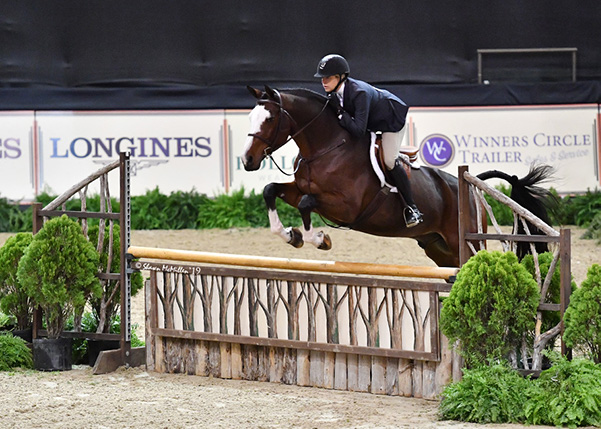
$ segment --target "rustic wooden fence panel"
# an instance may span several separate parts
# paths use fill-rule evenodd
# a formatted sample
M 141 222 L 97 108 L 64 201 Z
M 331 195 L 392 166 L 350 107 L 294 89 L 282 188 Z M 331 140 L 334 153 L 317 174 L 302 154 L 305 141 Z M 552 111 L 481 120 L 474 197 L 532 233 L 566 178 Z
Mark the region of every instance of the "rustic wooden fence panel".
M 450 291 L 450 284 L 444 281 L 258 269 L 212 265 L 194 265 L 142 261 L 134 263 L 134 268 L 151 272 L 147 287 L 147 363 L 149 370 L 184 373 L 227 378 L 267 381 L 382 394 L 412 396 L 434 399 L 451 379 L 454 355 L 438 328 L 439 294 Z

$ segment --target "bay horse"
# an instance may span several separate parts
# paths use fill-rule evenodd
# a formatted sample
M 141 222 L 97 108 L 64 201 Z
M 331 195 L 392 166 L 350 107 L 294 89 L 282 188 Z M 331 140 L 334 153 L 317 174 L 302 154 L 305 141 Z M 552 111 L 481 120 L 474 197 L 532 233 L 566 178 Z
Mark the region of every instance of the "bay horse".
M 295 247 L 301 247 L 306 241 L 319 249 L 331 249 L 331 239 L 321 231 L 315 232 L 311 223 L 311 211 L 336 224 L 372 235 L 394 237 L 409 237 L 415 239 L 428 256 L 439 266 L 459 267 L 458 204 L 458 179 L 442 170 L 423 166 L 412 171 L 410 176 L 415 202 L 425 216 L 423 222 L 412 228 L 406 227 L 403 215 L 404 203 L 398 194 L 381 192 L 382 186 L 371 165 L 369 151 L 370 135 L 355 138 L 339 125 L 334 108 L 328 108 L 328 100 L 324 95 L 305 89 L 274 90 L 265 85 L 265 91 L 247 87 L 258 102 L 248 117 L 251 123 L 242 160 L 245 169 L 250 172 L 259 169 L 264 158 L 293 139 L 299 150 L 294 166 L 294 181 L 286 183 L 270 183 L 264 188 L 263 196 L 267 206 L 271 231 Z M 548 175 L 546 170 L 538 170 L 521 179 L 494 170 L 480 175 L 486 178 L 496 177 L 511 181 L 513 193 L 521 195 L 521 204 L 543 220 L 547 220 L 544 205 L 540 205 L 535 185 Z M 276 197 L 298 209 L 302 218 L 303 230 L 291 227 L 285 228 L 278 216 L 276 208 Z M 470 200 L 471 216 L 470 232 L 477 232 L 477 224 L 475 202 Z M 486 228 L 486 211 L 482 209 L 483 227 Z M 531 204 L 538 204 L 538 210 Z

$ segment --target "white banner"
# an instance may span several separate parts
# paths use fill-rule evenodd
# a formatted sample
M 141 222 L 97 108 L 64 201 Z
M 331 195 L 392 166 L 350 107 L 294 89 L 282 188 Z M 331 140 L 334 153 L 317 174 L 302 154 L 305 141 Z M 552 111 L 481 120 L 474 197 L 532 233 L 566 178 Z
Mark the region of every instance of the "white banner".
M 119 151 L 130 151 L 132 170 L 131 190 L 133 195 L 139 195 L 158 187 L 161 193 L 195 190 L 211 196 L 242 188 L 259 192 L 270 182 L 290 182 L 293 178 L 281 172 L 278 167 L 288 174 L 293 174 L 293 164 L 299 150 L 292 140 L 273 154 L 273 160 L 266 159 L 258 171 L 248 172 L 244 170 L 241 159 L 249 130 L 248 110 L 222 111 L 210 111 L 20 112 L 0 112 L 0 156 L 2 185 L 0 189 L 0 197 L 29 201 L 42 191 L 60 194 L 102 166 L 118 158 Z M 532 162 L 549 163 L 556 168 L 556 179 L 548 184 L 562 193 L 580 193 L 600 187 L 599 168 L 600 150 L 598 105 L 546 106 L 459 108 L 410 108 L 408 119 L 406 143 L 418 146 L 422 163 L 440 168 L 456 176 L 458 165 L 467 164 L 473 175 L 494 168 L 518 177 L 526 174 Z M 111 194 L 116 197 L 118 180 L 111 177 Z M 99 192 L 92 188 L 89 193 Z
M 224 163 L 223 140 L 224 111 L 193 111 L 125 112 L 38 112 L 37 118 L 40 134 L 39 145 L 42 156 L 41 160 L 40 181 L 41 188 L 53 193 L 59 194 L 100 167 L 118 158 L 120 151 L 130 151 L 132 168 L 131 187 L 132 195 L 139 195 L 158 187 L 162 193 L 168 194 L 174 191 L 197 191 L 211 196 L 224 193 L 224 179 L 222 169 Z M 118 186 L 118 180 L 110 178 L 111 186 Z M 111 190 L 112 195 L 117 195 L 118 187 Z
M 0 197 L 18 201 L 24 200 L 29 201 L 35 197 L 36 168 L 35 164 L 36 160 L 35 148 L 33 143 L 35 139 L 34 116 L 34 111 L 16 111 L 14 112 L 0 112 Z
M 598 105 L 580 105 L 576 106 L 547 106 L 472 108 L 410 108 L 410 134 L 412 143 L 420 148 L 420 156 L 423 163 L 440 168 L 456 176 L 459 165 L 467 165 L 473 175 L 488 170 L 497 169 L 509 174 L 521 177 L 527 173 L 532 163 L 551 164 L 556 170 L 555 179 L 547 185 L 563 193 L 574 193 L 599 188 L 599 143 L 597 133 Z

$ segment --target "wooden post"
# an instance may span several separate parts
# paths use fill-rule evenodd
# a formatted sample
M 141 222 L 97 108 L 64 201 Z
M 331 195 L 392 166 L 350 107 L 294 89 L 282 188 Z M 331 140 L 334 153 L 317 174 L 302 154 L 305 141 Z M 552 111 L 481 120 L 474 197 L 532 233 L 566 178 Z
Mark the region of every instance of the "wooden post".
M 562 355 L 566 355 L 571 359 L 571 349 L 567 348 L 563 340 L 564 326 L 564 315 L 569 303 L 571 292 L 571 230 L 562 228 L 560 231 L 560 301 L 561 327 L 561 351 Z
M 465 235 L 468 231 L 468 227 L 470 223 L 469 185 L 469 183 L 463 179 L 463 173 L 468 171 L 468 166 L 463 165 L 459 166 L 458 175 L 459 184 L 458 201 L 459 212 L 458 216 L 459 232 L 458 230 L 459 246 L 459 252 L 460 266 L 463 266 L 471 256 L 471 253 L 465 239 Z
M 33 221 L 33 235 L 37 234 L 43 226 L 43 217 L 39 213 L 42 208 L 42 204 L 37 202 L 32 204 Z M 38 333 L 42 328 L 42 312 L 41 307 L 37 306 L 33 311 L 32 332 L 32 338 L 36 340 L 39 336 Z

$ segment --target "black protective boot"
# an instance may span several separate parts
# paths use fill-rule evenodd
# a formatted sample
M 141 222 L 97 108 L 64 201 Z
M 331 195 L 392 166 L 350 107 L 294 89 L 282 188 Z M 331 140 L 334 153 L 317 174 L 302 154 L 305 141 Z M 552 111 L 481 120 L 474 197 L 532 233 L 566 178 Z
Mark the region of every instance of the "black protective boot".
M 423 216 L 415 204 L 407 206 L 404 211 L 404 215 L 407 228 L 410 228 L 416 226 L 423 221 Z
M 407 206 L 404 210 L 404 216 L 407 228 L 414 227 L 423 221 L 423 215 L 417 207 L 412 196 L 411 184 L 405 171 L 402 165 L 402 160 L 396 159 L 394 168 L 388 171 L 394 183 L 393 184 L 399 191 L 403 197 L 407 205 Z

